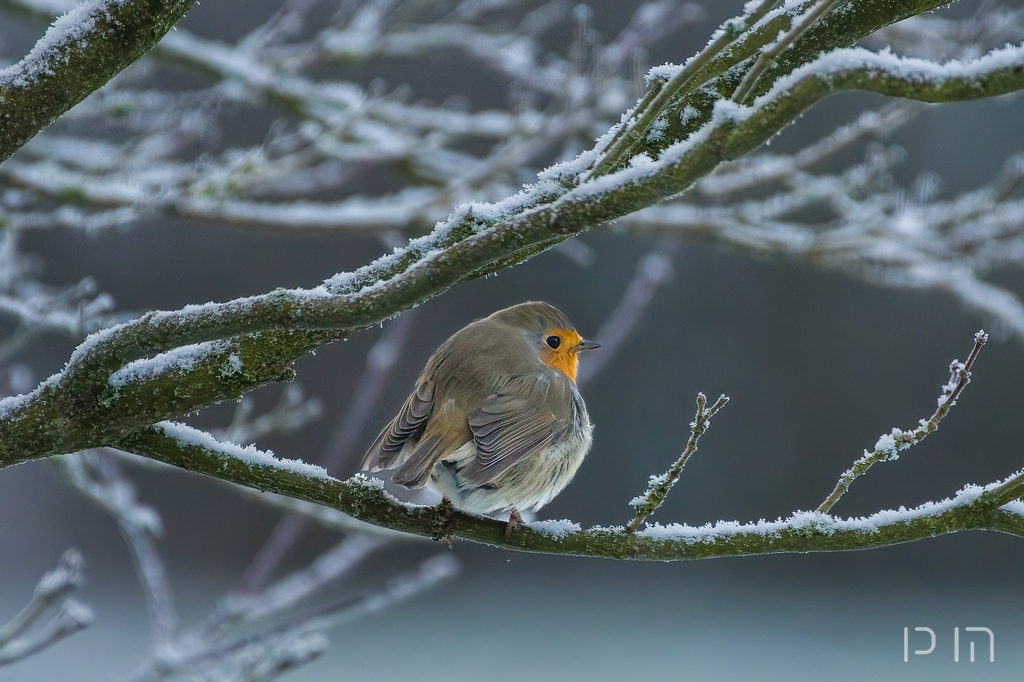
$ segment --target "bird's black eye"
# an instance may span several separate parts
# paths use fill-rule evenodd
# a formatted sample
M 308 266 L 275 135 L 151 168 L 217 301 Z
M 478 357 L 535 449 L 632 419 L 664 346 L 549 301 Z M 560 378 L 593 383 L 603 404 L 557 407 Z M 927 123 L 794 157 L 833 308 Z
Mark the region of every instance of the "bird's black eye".
M 558 349 L 561 343 L 561 338 L 555 335 L 551 335 L 546 338 L 545 341 L 548 346 L 553 349 Z

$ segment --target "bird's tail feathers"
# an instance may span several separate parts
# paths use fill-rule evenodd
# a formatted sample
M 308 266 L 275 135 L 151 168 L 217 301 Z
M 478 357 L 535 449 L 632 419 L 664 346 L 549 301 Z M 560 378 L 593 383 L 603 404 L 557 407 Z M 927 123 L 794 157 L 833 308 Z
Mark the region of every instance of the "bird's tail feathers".
M 392 476 L 393 482 L 409 488 L 420 488 L 424 486 L 435 464 L 445 452 L 444 441 L 439 435 L 434 434 L 424 437 L 418 444 L 412 453 L 398 468 Z
M 384 470 L 391 469 L 399 465 L 403 458 L 403 453 L 407 455 L 410 448 L 404 448 L 397 450 L 388 450 L 383 447 L 391 428 L 389 424 L 379 435 L 362 459 L 360 471 L 378 472 Z

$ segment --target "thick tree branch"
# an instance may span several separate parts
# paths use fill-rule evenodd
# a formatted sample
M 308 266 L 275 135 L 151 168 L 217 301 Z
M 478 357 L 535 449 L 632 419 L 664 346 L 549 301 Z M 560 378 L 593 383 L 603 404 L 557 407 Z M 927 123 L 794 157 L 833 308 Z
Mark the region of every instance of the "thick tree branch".
M 264 384 L 289 380 L 295 375 L 289 364 L 302 355 L 339 337 L 334 332 L 270 332 L 205 344 L 201 347 L 185 347 L 136 363 L 129 363 L 118 373 L 96 376 L 94 382 L 73 376 L 64 384 L 65 376 L 51 378 L 30 395 L 0 400 L 0 431 L 6 431 L 9 440 L 0 446 L 0 451 L 34 450 L 38 453 L 61 454 L 108 445 L 122 435 L 160 420 L 190 412 L 220 400 L 240 397 L 243 393 Z
M 185 427 L 153 423 L 291 376 L 290 362 L 310 350 L 386 318 L 466 280 L 509 267 L 583 231 L 679 193 L 726 161 L 743 156 L 765 142 L 824 96 L 846 90 L 865 90 L 925 101 L 949 101 L 995 95 L 1024 88 L 1024 48 L 1006 48 L 969 63 L 936 64 L 844 47 L 876 29 L 940 3 L 866 0 L 797 27 L 792 43 L 750 85 L 752 105 L 740 105 L 728 99 L 760 53 L 793 24 L 796 8 L 773 10 L 681 79 L 677 98 L 658 105 L 690 107 L 693 115 L 676 116 L 656 140 L 648 136 L 606 174 L 587 175 L 618 130 L 610 131 L 595 149 L 541 173 L 537 183 L 501 203 L 464 205 L 430 234 L 354 272 L 337 275 L 313 290 L 282 290 L 225 303 L 189 307 L 177 312 L 158 312 L 93 335 L 76 350 L 65 369 L 29 395 L 0 401 L 0 467 L 47 455 L 109 445 L 243 485 L 331 507 L 371 524 L 431 537 L 450 536 L 525 550 L 622 558 L 675 559 L 786 551 L 825 551 L 887 545 L 958 530 L 984 528 L 1015 531 L 1014 512 L 999 508 L 1019 497 L 1024 474 L 985 488 L 968 488 L 946 502 L 854 520 L 840 520 L 820 512 L 799 512 L 786 521 L 705 528 L 652 526 L 634 533 L 622 528 L 579 530 L 574 525 L 546 522 L 504 538 L 505 526 L 499 522 L 398 503 L 364 478 L 340 481 L 308 466 L 287 465 L 261 452 L 230 447 Z M 670 82 L 687 69 L 658 71 Z M 89 31 L 103 22 L 93 19 Z
M 1000 93 L 1024 86 L 1023 49 L 1011 47 L 970 63 L 939 66 L 856 50 L 845 50 L 825 56 L 779 80 L 773 90 L 746 107 L 720 99 L 703 127 L 661 152 L 656 161 L 639 156 L 629 168 L 591 180 L 579 181 L 598 153 L 592 151 L 542 173 L 538 183 L 502 203 L 465 205 L 434 232 L 355 272 L 339 275 L 313 290 L 283 290 L 226 303 L 191 306 L 178 312 L 157 312 L 94 335 L 77 349 L 63 372 L 29 396 L 0 402 L 0 467 L 35 457 L 110 444 L 112 436 L 237 395 L 253 386 L 287 377 L 287 363 L 312 348 L 378 321 L 440 293 L 462 281 L 508 267 L 590 227 L 641 209 L 681 191 L 725 161 L 749 153 L 821 98 L 843 89 L 870 89 L 924 99 L 953 99 Z M 195 370 L 175 374 L 176 389 L 162 392 L 153 407 L 149 400 L 120 402 L 111 426 L 109 378 L 126 364 L 187 345 L 237 337 L 272 369 L 248 380 L 199 362 Z M 827 27 L 830 14 L 811 26 L 786 54 L 790 54 Z M 194 378 L 204 390 L 192 389 Z
M 540 522 L 522 527 L 506 537 L 506 522 L 436 508 L 402 503 L 383 490 L 380 482 L 358 476 L 342 481 L 301 463 L 273 459 L 269 454 L 218 445 L 198 431 L 177 425 L 159 424 L 127 437 L 120 446 L 151 458 L 217 478 L 331 507 L 368 523 L 426 537 L 461 539 L 519 551 L 634 560 L 685 560 L 772 553 L 843 551 L 887 546 L 965 530 L 995 530 L 1024 535 L 1018 502 L 1001 509 L 1008 501 L 996 493 L 1012 480 L 1021 488 L 1024 473 L 984 487 L 968 486 L 951 498 L 912 509 L 885 510 L 864 518 L 842 519 L 818 512 L 796 512 L 782 521 L 748 523 L 723 522 L 697 527 L 676 524 L 651 526 L 633 534 L 621 526 L 583 529 L 569 522 Z
M 91 0 L 76 7 L 54 22 L 28 55 L 17 63 L 0 71 L 0 156 L 0 163 L 58 117 L 151 49 L 192 6 L 194 0 Z

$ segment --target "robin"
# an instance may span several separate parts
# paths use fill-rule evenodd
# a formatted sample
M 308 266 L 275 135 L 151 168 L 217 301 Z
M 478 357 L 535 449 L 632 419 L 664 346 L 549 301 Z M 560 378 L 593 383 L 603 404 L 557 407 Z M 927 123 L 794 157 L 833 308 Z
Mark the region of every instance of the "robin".
M 522 522 L 520 511 L 539 510 L 567 486 L 591 446 L 593 426 L 575 383 L 580 352 L 600 345 L 583 339 L 558 309 L 544 302 L 525 302 L 493 313 L 464 327 L 444 342 L 428 361 L 413 391 L 395 418 L 382 431 L 364 457 L 361 468 L 372 472 L 394 469 L 393 482 L 412 489 L 426 486 L 442 495 L 443 503 L 470 514 L 510 512 L 508 533 Z

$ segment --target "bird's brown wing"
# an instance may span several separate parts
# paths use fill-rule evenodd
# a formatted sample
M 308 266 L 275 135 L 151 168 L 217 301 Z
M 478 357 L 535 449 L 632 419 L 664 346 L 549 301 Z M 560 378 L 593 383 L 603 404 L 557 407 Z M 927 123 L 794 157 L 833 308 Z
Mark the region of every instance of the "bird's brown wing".
M 361 469 L 375 472 L 396 467 L 402 463 L 404 450 L 406 458 L 412 449 L 405 450 L 407 444 L 415 445 L 421 436 L 432 411 L 435 388 L 434 382 L 430 380 L 422 380 L 417 386 L 394 419 L 384 429 L 364 456 Z
M 558 441 L 572 428 L 576 417 L 571 383 L 565 376 L 555 372 L 544 373 L 515 378 L 499 392 L 488 396 L 478 408 L 469 415 L 469 424 L 477 448 L 476 457 L 461 469 L 460 473 L 468 482 L 478 485 L 486 485 L 493 482 L 496 477 L 524 458 L 537 454 Z

